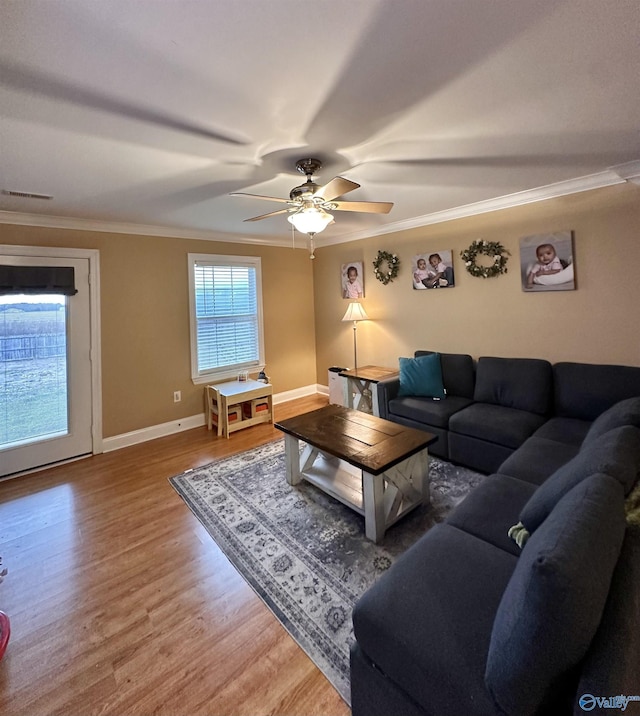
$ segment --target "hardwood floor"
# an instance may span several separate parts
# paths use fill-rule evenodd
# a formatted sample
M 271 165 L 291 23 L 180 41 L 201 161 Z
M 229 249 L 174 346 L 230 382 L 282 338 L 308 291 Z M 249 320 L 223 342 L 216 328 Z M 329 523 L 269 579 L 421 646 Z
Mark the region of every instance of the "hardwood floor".
M 338 694 L 231 565 L 167 481 L 170 476 L 282 436 L 269 424 L 235 432 L 228 441 L 200 428 L 0 483 L 0 554 L 9 573 L 0 587 L 0 609 L 10 615 L 12 631 L 8 649 L 0 665 L 0 713 L 10 716 L 88 716 L 93 714 L 191 716 L 247 716 L 275 714 L 298 716 L 345 716 L 351 712 Z M 326 405 L 326 398 L 315 396 L 275 406 L 276 419 L 282 419 Z

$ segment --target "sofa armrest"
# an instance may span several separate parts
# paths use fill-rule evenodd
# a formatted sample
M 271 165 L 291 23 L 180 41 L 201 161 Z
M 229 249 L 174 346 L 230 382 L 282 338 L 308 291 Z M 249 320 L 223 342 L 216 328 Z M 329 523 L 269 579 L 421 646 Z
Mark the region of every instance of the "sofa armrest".
M 389 401 L 397 397 L 399 389 L 400 381 L 398 376 L 388 378 L 377 382 L 377 390 L 378 408 L 379 416 L 384 419 L 389 419 L 389 414 L 388 405 Z

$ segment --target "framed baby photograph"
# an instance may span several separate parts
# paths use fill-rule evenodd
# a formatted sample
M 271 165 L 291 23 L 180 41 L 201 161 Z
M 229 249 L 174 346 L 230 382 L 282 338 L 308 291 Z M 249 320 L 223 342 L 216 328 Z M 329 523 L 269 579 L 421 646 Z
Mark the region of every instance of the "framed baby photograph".
M 344 299 L 358 299 L 364 297 L 364 287 L 363 262 L 349 262 L 341 266 L 341 294 Z
M 560 231 L 559 232 L 531 235 L 520 239 L 520 257 L 522 289 L 527 292 L 574 290 L 576 288 L 574 266 L 573 231 Z
M 412 257 L 412 274 L 413 288 L 417 290 L 449 288 L 455 287 L 455 282 L 451 250 L 439 250 L 441 251 L 419 254 Z

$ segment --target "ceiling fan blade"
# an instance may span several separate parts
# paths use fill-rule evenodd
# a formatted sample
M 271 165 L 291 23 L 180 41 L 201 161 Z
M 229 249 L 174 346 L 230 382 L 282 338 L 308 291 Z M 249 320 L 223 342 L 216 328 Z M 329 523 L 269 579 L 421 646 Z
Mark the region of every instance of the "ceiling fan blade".
M 350 202 L 338 201 L 336 202 L 332 202 L 332 210 L 348 211 L 372 213 L 379 213 L 388 214 L 393 206 L 393 202 Z
M 289 212 L 289 208 L 280 210 L 261 215 L 243 220 L 246 222 L 252 222 L 257 221 L 273 216 L 281 214 L 285 214 Z
M 290 200 L 281 198 L 259 195 L 252 194 L 240 192 L 231 192 L 228 196 L 242 196 L 257 199 L 275 202 L 282 203 L 289 203 Z
M 2 61 L 0 65 L 0 72 L 3 84 L 19 91 L 35 93 L 58 102 L 63 101 L 84 108 L 88 108 L 185 132 L 205 138 L 236 145 L 247 145 L 251 143 L 250 139 L 230 130 L 220 130 L 191 122 L 177 115 L 173 115 L 123 99 L 110 95 L 95 87 L 82 87 L 49 73 Z
M 314 194 L 321 196 L 327 201 L 331 200 L 336 197 L 341 196 L 360 187 L 360 185 L 342 177 L 337 176 L 325 185 L 319 188 Z

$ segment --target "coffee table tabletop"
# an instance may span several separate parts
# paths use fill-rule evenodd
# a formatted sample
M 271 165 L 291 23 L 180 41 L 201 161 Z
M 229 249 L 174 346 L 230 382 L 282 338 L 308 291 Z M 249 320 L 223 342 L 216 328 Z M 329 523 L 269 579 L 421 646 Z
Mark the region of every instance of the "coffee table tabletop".
M 401 425 L 358 411 L 335 405 L 329 405 L 322 408 L 274 423 L 276 428 L 317 448 L 373 475 L 378 475 L 432 444 L 438 439 L 433 434 Z

